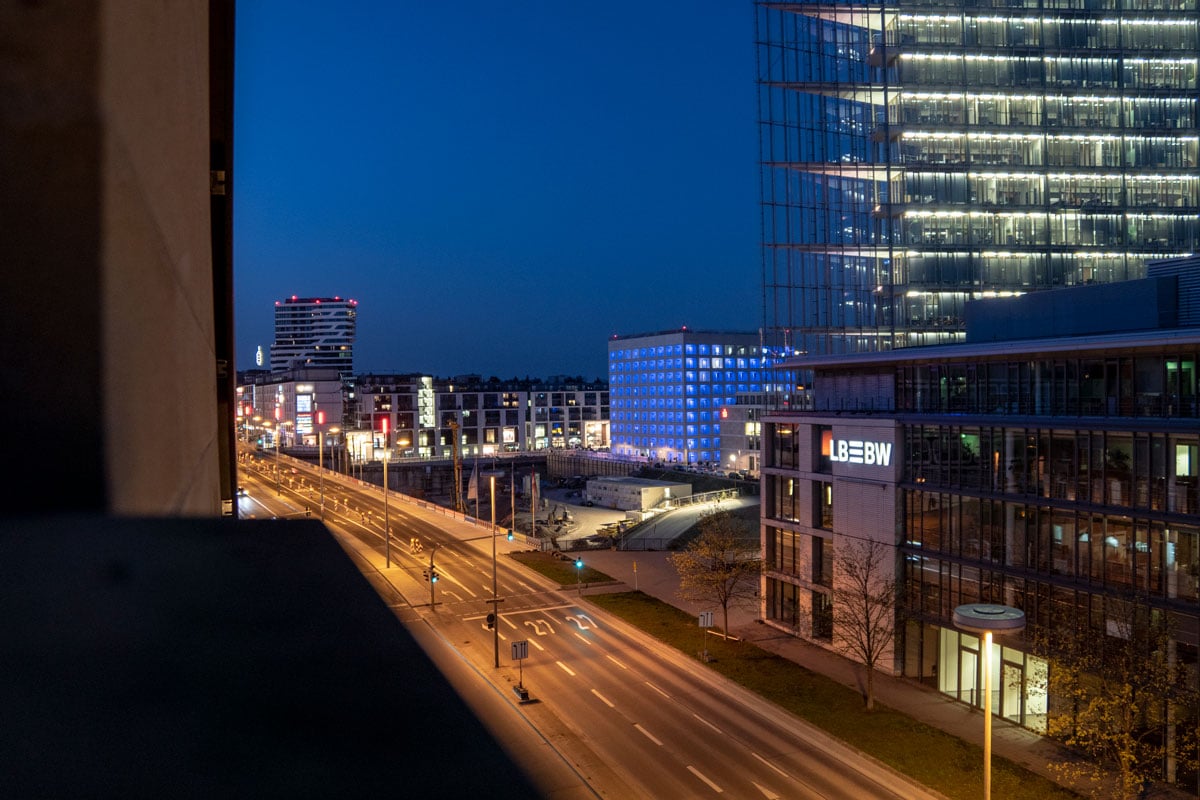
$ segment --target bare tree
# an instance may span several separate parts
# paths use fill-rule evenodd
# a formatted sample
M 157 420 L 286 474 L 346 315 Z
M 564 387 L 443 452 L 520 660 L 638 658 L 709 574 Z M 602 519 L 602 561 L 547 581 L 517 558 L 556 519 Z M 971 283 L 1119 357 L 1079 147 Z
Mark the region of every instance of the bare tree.
M 898 596 L 895 563 L 895 548 L 876 540 L 844 539 L 837 544 L 832 593 L 835 643 L 864 665 L 866 671 L 864 699 L 868 711 L 874 710 L 874 676 L 876 668 L 885 654 L 893 649 L 898 616 Z
M 728 636 L 729 630 L 728 616 L 730 606 L 757 605 L 759 581 L 762 570 L 761 547 L 758 539 L 753 534 L 753 527 L 745 524 L 728 511 L 718 510 L 704 515 L 698 524 L 700 534 L 683 550 L 672 554 L 669 559 L 680 575 L 679 597 L 694 602 L 711 602 L 719 605 L 723 613 L 723 630 Z
M 1144 601 L 1108 597 L 1103 599 L 1103 630 L 1084 625 L 1033 628 L 1028 636 L 1034 651 L 1048 662 L 1043 681 L 1052 703 L 1047 720 L 1047 733 L 1085 757 L 1081 760 L 1056 762 L 1049 766 L 1065 778 L 1088 782 L 1097 798 L 1136 798 L 1150 781 L 1196 769 L 1196 717 L 1198 696 L 1195 673 L 1178 657 L 1169 619 Z

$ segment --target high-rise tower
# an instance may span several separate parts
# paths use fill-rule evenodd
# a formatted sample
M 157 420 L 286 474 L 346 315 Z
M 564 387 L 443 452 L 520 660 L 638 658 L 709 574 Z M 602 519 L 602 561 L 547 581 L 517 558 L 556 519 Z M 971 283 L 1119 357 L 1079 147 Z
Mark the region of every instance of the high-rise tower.
M 338 297 L 326 298 L 301 298 L 293 297 L 275 303 L 275 340 L 270 349 L 271 371 L 280 371 L 298 367 L 305 368 L 331 367 L 338 369 L 341 376 L 353 375 L 353 349 L 356 327 L 357 301 Z
M 766 326 L 791 352 L 846 353 L 954 341 L 962 336 L 964 303 L 972 298 L 1142 277 L 1146 261 L 1196 253 L 1200 234 L 1200 172 L 1197 69 L 1200 58 L 1200 17 L 1196 0 L 899 0 L 886 3 L 761 2 L 756 2 Z

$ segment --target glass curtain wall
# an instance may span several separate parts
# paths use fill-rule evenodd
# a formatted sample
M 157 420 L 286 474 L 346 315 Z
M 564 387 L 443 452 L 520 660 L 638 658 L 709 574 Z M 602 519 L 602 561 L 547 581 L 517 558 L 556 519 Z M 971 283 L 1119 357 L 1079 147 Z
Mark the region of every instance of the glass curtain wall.
M 790 352 L 852 352 L 953 341 L 962 335 L 964 303 L 971 298 L 1143 277 L 1145 261 L 1196 253 L 1200 224 L 1200 131 L 1197 114 L 1200 29 L 1196 0 L 899 0 L 889 3 L 757 2 L 761 185 L 764 240 L 765 324 Z

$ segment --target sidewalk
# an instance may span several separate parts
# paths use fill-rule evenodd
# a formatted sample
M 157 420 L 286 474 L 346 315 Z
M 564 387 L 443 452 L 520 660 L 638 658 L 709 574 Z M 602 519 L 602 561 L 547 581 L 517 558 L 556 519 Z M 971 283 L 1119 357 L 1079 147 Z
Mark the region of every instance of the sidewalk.
M 980 747 L 983 743 L 983 713 L 909 680 L 877 672 L 874 684 L 876 702 Z M 848 659 L 764 624 L 757 619 L 758 610 L 730 609 L 730 633 L 749 642 L 859 691 L 863 675 L 861 666 Z M 703 610 L 715 610 L 719 618 L 721 612 L 710 605 L 691 603 L 677 597 L 678 575 L 665 552 L 592 551 L 585 556 L 589 564 L 624 584 L 630 590 L 636 589 L 696 615 Z M 1048 767 L 1049 762 L 1065 758 L 1065 752 L 1052 741 L 995 716 L 992 727 L 993 757 L 1003 757 L 1055 782 L 1063 783 Z M 1192 796 L 1167 787 L 1158 787 L 1145 796 L 1163 800 Z M 620 587 L 609 586 L 593 588 L 594 593 L 621 591 Z

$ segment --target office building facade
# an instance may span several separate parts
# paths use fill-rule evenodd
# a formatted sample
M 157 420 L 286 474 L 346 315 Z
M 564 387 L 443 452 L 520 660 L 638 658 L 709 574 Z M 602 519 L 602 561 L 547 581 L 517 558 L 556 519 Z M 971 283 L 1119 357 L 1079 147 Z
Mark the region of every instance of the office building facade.
M 1169 621 L 1173 637 L 1164 655 L 1196 676 L 1200 645 L 1200 397 L 1197 371 L 1200 355 L 1200 259 L 1185 270 L 1130 282 L 972 305 L 968 342 L 879 353 L 813 357 L 802 362 L 815 373 L 813 408 L 764 417 L 763 517 L 764 623 L 832 649 L 843 650 L 836 604 L 844 543 L 871 539 L 886 547 L 885 572 L 898 586 L 897 626 L 883 666 L 975 707 L 983 706 L 980 638 L 954 628 L 953 611 L 960 604 L 979 602 L 1012 605 L 1026 613 L 1028 636 L 993 643 L 994 714 L 1039 732 L 1066 702 L 1049 690 L 1048 663 L 1031 643 L 1061 629 L 1088 631 L 1091 639 L 1122 635 L 1113 609 L 1129 603 L 1140 613 Z M 1073 327 L 1075 332 L 1021 339 L 1039 318 L 1044 328 Z M 1128 330 L 1103 332 L 1121 317 Z
M 346 377 L 353 373 L 353 348 L 356 331 L 357 301 L 338 297 L 326 298 L 301 298 L 294 296 L 275 303 L 275 339 L 270 348 L 270 365 L 273 372 L 301 368 L 333 368 Z
M 608 344 L 608 373 L 612 404 L 611 420 L 612 453 L 628 457 L 642 457 L 652 461 L 690 463 L 726 463 L 730 455 L 749 463 L 750 452 L 757 444 L 756 417 L 744 408 L 733 414 L 743 422 L 740 430 L 727 430 L 731 411 L 738 401 L 765 392 L 769 386 L 772 360 L 756 333 L 681 330 L 613 337 Z
M 770 341 L 803 353 L 851 353 L 962 340 L 965 302 L 975 298 L 1140 278 L 1148 261 L 1197 253 L 1200 233 L 1200 127 L 1198 123 L 1200 30 L 1197 0 L 897 0 L 887 3 L 762 2 L 756 2 L 766 325 Z
M 606 447 L 608 443 L 609 391 L 603 382 L 563 383 L 485 379 L 475 375 L 444 379 L 425 375 L 367 375 L 356 377 L 354 399 L 349 412 L 354 430 L 375 431 L 378 446 L 384 447 L 381 431 L 385 419 L 391 432 L 389 443 L 401 457 L 452 458 L 456 442 L 462 456 L 487 456 L 501 453 L 584 447 Z

